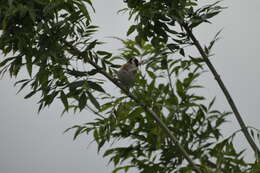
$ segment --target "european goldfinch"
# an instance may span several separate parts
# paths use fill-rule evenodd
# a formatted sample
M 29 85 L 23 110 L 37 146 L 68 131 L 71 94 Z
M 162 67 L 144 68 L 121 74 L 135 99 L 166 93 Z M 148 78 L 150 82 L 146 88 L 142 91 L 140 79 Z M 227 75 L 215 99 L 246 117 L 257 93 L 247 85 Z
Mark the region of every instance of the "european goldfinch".
M 123 64 L 121 67 L 118 72 L 118 76 L 120 81 L 122 85 L 128 89 L 134 84 L 136 76 L 136 73 L 138 69 L 139 61 L 135 58 L 130 58 L 127 63 Z

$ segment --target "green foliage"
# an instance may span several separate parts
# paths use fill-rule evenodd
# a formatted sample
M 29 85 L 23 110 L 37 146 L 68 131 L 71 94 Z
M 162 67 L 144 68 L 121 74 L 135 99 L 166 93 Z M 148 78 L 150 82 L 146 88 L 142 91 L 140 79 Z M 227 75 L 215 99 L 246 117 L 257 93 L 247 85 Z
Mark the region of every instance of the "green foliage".
M 196 88 L 200 87 L 195 84 L 196 79 L 200 76 L 201 70 L 201 66 L 191 60 L 175 59 L 171 59 L 172 54 L 166 55 L 167 48 L 160 50 L 161 55 L 157 53 L 159 49 L 154 49 L 151 45 L 145 44 L 140 47 L 132 41 L 128 41 L 124 41 L 125 47 L 122 51 L 121 56 L 132 54 L 139 52 L 138 56 L 143 57 L 151 57 L 146 66 L 143 67 L 144 73 L 140 73 L 133 89 L 134 94 L 160 116 L 163 121 L 177 137 L 179 141 L 191 157 L 201 163 L 201 169 L 206 171 L 223 170 L 233 170 L 233 172 L 245 172 L 249 167 L 243 159 L 242 152 L 239 153 L 235 150 L 232 142 L 233 138 L 223 139 L 220 129 L 221 125 L 226 121 L 226 117 L 229 113 L 212 109 L 215 99 L 205 106 L 205 98 L 195 94 Z M 127 139 L 128 143 L 124 146 L 111 148 L 105 151 L 104 156 L 110 157 L 110 161 L 116 166 L 126 162 L 127 166 L 120 166 L 115 169 L 115 172 L 124 169 L 128 170 L 131 167 L 136 167 L 142 172 L 185 172 L 193 170 L 186 162 L 182 154 L 178 149 L 165 134 L 155 121 L 138 105 L 133 100 L 129 100 L 124 96 L 122 96 L 101 104 L 100 114 L 107 115 L 103 118 L 98 118 L 93 122 L 86 123 L 81 126 L 75 126 L 77 136 L 81 134 L 92 132 L 94 138 L 98 145 L 98 151 L 106 144 L 113 143 L 122 140 Z M 170 79 L 176 79 L 170 87 Z M 211 167 L 215 160 L 215 167 Z M 144 72 L 150 72 L 146 76 Z M 160 65 L 165 63 L 167 65 Z
M 133 167 L 138 169 L 142 173 L 155 172 L 194 172 L 193 168 L 184 159 L 183 154 L 160 127 L 148 112 L 144 110 L 142 106 L 129 98 L 129 93 L 124 94 L 120 93 L 116 96 L 111 96 L 105 85 L 109 80 L 116 84 L 115 76 L 119 61 L 135 57 L 144 62 L 137 75 L 135 85 L 130 92 L 142 103 L 153 110 L 176 137 L 185 150 L 196 163 L 202 172 L 257 172 L 260 165 L 256 163 L 249 164 L 243 158 L 243 152 L 237 150 L 233 144 L 233 136 L 226 138 L 222 137 L 221 127 L 226 121 L 226 117 L 229 113 L 213 109 L 215 98 L 211 101 L 204 97 L 197 94 L 198 89 L 203 87 L 197 84 L 200 76 L 204 72 L 203 66 L 204 62 L 202 58 L 189 55 L 187 47 L 192 46 L 189 35 L 182 30 L 182 24 L 188 24 L 189 28 L 193 29 L 218 14 L 223 8 L 216 3 L 199 8 L 196 0 L 125 0 L 130 19 L 134 19 L 136 23 L 127 30 L 127 35 L 136 34 L 134 40 L 121 40 L 124 47 L 117 56 L 103 50 L 99 50 L 97 46 L 102 43 L 92 38 L 98 27 L 91 25 L 88 7 L 94 9 L 90 0 L 7 0 L 0 0 L 0 49 L 5 56 L 0 62 L 0 74 L 9 73 L 11 77 L 17 77 L 24 68 L 28 74 L 28 78 L 17 81 L 15 85 L 20 85 L 19 92 L 27 86 L 32 90 L 26 95 L 26 99 L 38 93 L 40 94 L 39 111 L 45 107 L 51 105 L 54 100 L 59 100 L 64 106 L 64 111 L 72 110 L 77 111 L 90 110 L 99 117 L 93 121 L 71 127 L 67 130 L 75 129 L 74 139 L 83 134 L 92 134 L 98 146 L 98 152 L 102 149 L 104 145 L 127 140 L 127 144 L 120 146 L 109 147 L 104 153 L 104 157 L 110 157 L 110 162 L 114 163 L 116 172 L 122 170 L 126 172 Z M 208 56 L 213 45 L 218 38 L 219 32 L 205 49 Z M 259 140 L 260 132 L 252 128 L 252 135 Z
M 136 31 L 138 33 L 134 39 L 139 43 L 143 40 L 147 41 L 151 41 L 152 45 L 157 48 L 162 44 L 169 42 L 171 42 L 169 49 L 179 49 L 180 45 L 184 45 L 190 43 L 186 33 L 182 29 L 178 28 L 178 24 L 182 24 L 187 23 L 190 28 L 193 29 L 201 24 L 206 22 L 210 23 L 210 19 L 222 11 L 224 8 L 218 5 L 219 1 L 215 3 L 198 8 L 197 0 L 153 0 L 153 1 L 125 0 L 128 6 L 129 14 L 130 18 L 134 18 L 135 24 L 130 27 L 127 33 L 128 35 Z M 184 54 L 183 48 L 179 50 Z
M 98 82 L 88 78 L 96 74 L 95 69 L 85 72 L 80 71 L 76 64 L 82 60 L 77 56 L 69 58 L 69 51 L 64 44 L 64 40 L 73 40 L 79 44 L 84 44 L 86 50 L 90 50 L 96 46 L 99 42 L 90 40 L 92 33 L 96 31 L 97 27 L 90 25 L 90 20 L 88 11 L 85 7 L 86 3 L 92 6 L 91 1 L 72 0 L 68 1 L 62 0 L 53 2 L 37 0 L 31 1 L 20 1 L 1 1 L 1 19 L 0 27 L 2 31 L 0 39 L 0 48 L 5 55 L 14 54 L 14 56 L 7 58 L 0 63 L 1 71 L 2 74 L 9 70 L 10 75 L 16 77 L 23 66 L 26 66 L 30 79 L 20 81 L 21 89 L 29 85 L 32 91 L 24 98 L 29 98 L 38 92 L 41 92 L 41 97 L 39 110 L 46 106 L 50 105 L 57 96 L 59 96 L 66 109 L 73 108 L 81 110 L 85 107 L 88 97 L 93 106 L 100 107 L 92 93 L 93 91 L 98 92 L 105 92 Z M 77 106 L 71 104 L 73 100 L 79 101 Z M 84 77 L 84 80 L 79 80 L 78 77 Z

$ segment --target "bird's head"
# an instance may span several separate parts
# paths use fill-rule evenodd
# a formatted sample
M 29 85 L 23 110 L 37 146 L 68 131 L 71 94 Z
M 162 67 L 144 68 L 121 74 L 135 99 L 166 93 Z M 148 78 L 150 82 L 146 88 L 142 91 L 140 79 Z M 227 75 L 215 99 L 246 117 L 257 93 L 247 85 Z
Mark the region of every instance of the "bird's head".
M 139 64 L 139 61 L 135 58 L 131 58 L 127 61 L 129 62 L 127 63 L 134 64 L 137 68 Z

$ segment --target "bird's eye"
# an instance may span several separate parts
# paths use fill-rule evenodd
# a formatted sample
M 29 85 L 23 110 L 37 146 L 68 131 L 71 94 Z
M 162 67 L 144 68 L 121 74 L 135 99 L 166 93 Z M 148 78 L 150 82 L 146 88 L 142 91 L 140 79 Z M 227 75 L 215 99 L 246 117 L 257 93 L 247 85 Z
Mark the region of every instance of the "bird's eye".
M 139 61 L 136 59 L 134 59 L 134 62 L 137 67 L 139 65 Z

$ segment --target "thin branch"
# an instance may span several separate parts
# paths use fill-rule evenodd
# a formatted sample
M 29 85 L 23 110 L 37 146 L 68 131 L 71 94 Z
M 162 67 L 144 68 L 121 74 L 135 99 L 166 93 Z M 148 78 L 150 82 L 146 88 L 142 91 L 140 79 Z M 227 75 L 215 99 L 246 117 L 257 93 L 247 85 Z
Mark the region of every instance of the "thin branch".
M 105 117 L 100 114 L 92 108 L 87 104 L 86 103 L 87 110 L 91 110 L 89 111 L 91 112 L 98 116 L 99 117 L 104 119 Z
M 169 82 L 172 94 L 173 97 L 174 95 L 174 89 L 172 84 L 171 75 L 169 69 L 168 61 L 167 60 L 166 66 L 167 70 L 166 68 L 167 72 L 168 80 Z
M 215 68 L 209 59 L 207 55 L 203 49 L 201 45 L 194 35 L 190 29 L 187 24 L 181 24 L 182 26 L 185 30 L 195 46 L 199 52 L 210 70 L 214 76 L 216 80 L 224 94 L 235 116 L 238 122 L 241 127 L 242 131 L 245 136 L 251 147 L 254 151 L 256 155 L 256 159 L 257 157 L 260 161 L 260 151 L 259 149 L 250 135 L 244 122 L 233 100 L 230 94 L 220 77 Z
M 170 138 L 173 142 L 179 149 L 185 158 L 188 162 L 194 169 L 197 173 L 203 173 L 193 161 L 190 157 L 186 151 L 178 141 L 176 137 L 175 136 L 166 125 L 153 110 L 150 109 L 147 105 L 143 104 L 141 100 L 136 97 L 131 93 L 124 87 L 114 78 L 111 76 L 106 72 L 99 66 L 94 62 L 92 60 L 88 59 L 88 63 L 92 65 L 93 67 L 97 69 L 100 74 L 101 74 L 109 80 L 115 85 L 123 91 L 127 96 L 133 100 L 143 108 L 145 112 L 146 112 L 152 116 L 152 117 L 159 125 L 165 132 Z M 67 42 L 65 42 L 67 46 L 68 46 L 80 56 L 84 56 L 79 50 L 69 43 Z

